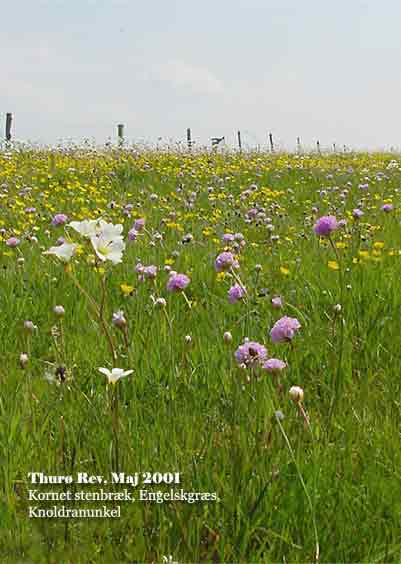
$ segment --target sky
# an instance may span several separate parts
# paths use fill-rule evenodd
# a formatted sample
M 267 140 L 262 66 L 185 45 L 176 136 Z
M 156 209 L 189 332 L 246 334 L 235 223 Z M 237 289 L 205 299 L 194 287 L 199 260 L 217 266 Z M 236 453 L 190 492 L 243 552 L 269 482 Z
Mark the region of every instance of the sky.
M 392 0 L 140 0 L 0 0 L 0 133 L 3 137 L 6 112 L 13 112 L 13 132 L 16 139 L 51 144 L 68 140 L 81 141 L 86 138 L 101 143 L 116 140 L 117 124 L 124 123 L 127 141 L 166 144 L 185 143 L 187 127 L 198 146 L 210 143 L 211 136 L 224 136 L 228 146 L 235 146 L 239 129 L 244 147 L 266 147 L 270 131 L 277 148 L 294 150 L 298 136 L 304 148 L 313 148 L 319 139 L 322 148 L 347 146 L 356 149 L 401 148 L 401 1 Z

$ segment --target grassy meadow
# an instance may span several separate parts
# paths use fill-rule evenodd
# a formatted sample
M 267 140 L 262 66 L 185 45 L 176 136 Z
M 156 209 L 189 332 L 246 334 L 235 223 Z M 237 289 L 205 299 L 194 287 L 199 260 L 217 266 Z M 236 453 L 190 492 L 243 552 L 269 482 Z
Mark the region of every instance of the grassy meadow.
M 401 157 L 391 154 L 352 154 L 182 153 L 125 149 L 40 149 L 2 147 L 0 161 L 0 562 L 54 563 L 197 562 L 399 562 L 401 557 L 401 225 Z M 217 501 L 188 503 L 180 501 L 121 503 L 120 519 L 37 519 L 28 517 L 29 471 L 57 475 L 110 475 L 111 471 L 180 473 L 181 483 L 173 489 L 197 492 L 217 492 Z M 100 220 L 109 225 L 110 239 L 98 231 L 89 238 L 70 223 Z M 133 370 L 114 384 L 98 368 Z M 323 215 L 337 218 L 327 234 L 314 232 Z M 171 485 L 151 485 L 148 490 L 171 490 Z M 41 508 L 61 504 L 46 501 Z

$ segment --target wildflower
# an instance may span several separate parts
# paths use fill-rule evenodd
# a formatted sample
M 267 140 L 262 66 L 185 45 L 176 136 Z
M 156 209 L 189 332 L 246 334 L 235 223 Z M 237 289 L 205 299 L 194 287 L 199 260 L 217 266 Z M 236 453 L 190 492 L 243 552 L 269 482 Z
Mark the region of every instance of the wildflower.
M 381 205 L 381 210 L 387 213 L 391 212 L 393 209 L 393 205 L 389 203 L 388 203 Z
M 215 261 L 215 270 L 218 272 L 222 272 L 228 270 L 232 267 L 236 268 L 239 266 L 232 252 L 221 252 L 217 257 Z
M 74 220 L 67 225 L 72 228 L 81 235 L 89 239 L 93 236 L 97 234 L 99 229 L 99 220 L 84 220 L 79 222 Z
M 53 218 L 51 222 L 53 226 L 57 226 L 64 225 L 68 220 L 68 216 L 64 214 L 56 214 Z
M 153 265 L 149 265 L 151 266 L 144 267 L 143 270 L 143 274 L 145 278 L 150 279 L 152 280 L 156 278 L 158 270 L 157 266 Z
M 335 216 L 330 215 L 328 216 L 323 216 L 319 218 L 314 227 L 314 230 L 317 235 L 325 237 L 329 236 L 332 232 L 338 228 L 338 224 L 337 220 Z
M 236 284 L 230 288 L 228 292 L 228 299 L 231 304 L 233 304 L 240 300 L 244 298 L 247 292 L 246 291 L 245 287 L 242 286 L 238 284 Z
M 277 321 L 271 330 L 270 334 L 273 342 L 276 343 L 280 342 L 289 341 L 293 338 L 295 334 L 301 327 L 299 321 L 295 318 L 284 316 Z
M 62 261 L 66 263 L 70 261 L 72 257 L 76 252 L 78 245 L 74 244 L 66 243 L 60 244 L 62 245 L 52 247 L 47 251 L 42 254 L 47 255 L 53 255 Z
M 46 371 L 44 375 L 44 379 L 46 379 L 49 383 L 58 385 L 59 386 L 66 381 L 66 368 L 63 366 L 59 366 L 57 367 L 53 366 L 53 367 L 47 370 Z
M 23 370 L 25 368 L 29 361 L 29 358 L 27 353 L 21 353 L 20 356 L 19 360 L 20 366 Z
M 100 260 L 104 261 L 108 260 L 115 264 L 122 262 L 122 255 L 125 248 L 125 243 L 120 235 L 116 235 L 107 229 L 99 235 L 91 237 L 91 242 L 96 254 Z
M 160 297 L 155 300 L 154 301 L 154 306 L 157 307 L 162 308 L 166 307 L 167 303 L 165 299 L 161 297 Z
M 223 336 L 223 339 L 225 343 L 230 343 L 232 340 L 232 336 L 231 332 L 227 331 L 226 331 Z
M 135 241 L 139 232 L 135 229 L 133 227 L 128 233 L 128 240 L 131 241 Z
M 17 247 L 20 243 L 20 239 L 19 239 L 16 237 L 12 237 L 6 240 L 6 245 L 11 248 L 13 248 Z
M 190 232 L 182 237 L 182 244 L 187 244 L 193 241 L 194 238 L 192 234 Z
M 110 370 L 106 368 L 101 367 L 97 369 L 107 377 L 109 385 L 110 384 L 116 384 L 116 382 L 120 379 L 129 375 L 134 372 L 132 371 L 134 370 L 126 370 L 119 368 L 113 368 L 110 372 Z
M 28 320 L 24 321 L 24 329 L 25 329 L 27 333 L 34 333 L 38 328 L 31 320 Z
M 279 296 L 275 296 L 277 297 L 273 297 L 271 301 L 272 307 L 276 309 L 279 309 L 283 307 L 282 298 Z
M 190 335 L 186 335 L 185 338 L 185 342 L 188 346 L 189 345 L 192 343 L 192 337 Z
M 359 219 L 364 215 L 363 211 L 358 208 L 353 209 L 353 210 L 352 214 L 355 219 Z
M 284 361 L 274 358 L 269 358 L 263 365 L 263 369 L 271 373 L 279 373 L 287 367 L 287 365 Z
M 298 386 L 292 386 L 289 391 L 290 399 L 296 403 L 299 403 L 303 401 L 304 396 L 304 392 L 302 388 Z
M 245 341 L 244 344 L 239 346 L 235 353 L 236 362 L 240 365 L 244 365 L 252 368 L 258 365 L 262 364 L 262 362 L 266 360 L 267 355 L 267 351 L 265 347 L 257 342 L 249 341 Z
M 121 329 L 125 328 L 127 324 L 127 323 L 126 319 L 122 310 L 118 310 L 117 312 L 113 313 L 112 318 L 112 324 L 117 327 Z
M 61 305 L 55 305 L 53 309 L 54 314 L 58 317 L 63 317 L 65 314 L 65 310 L 63 306 Z
M 128 295 L 132 294 L 134 290 L 134 287 L 125 283 L 120 284 L 120 288 L 123 294 Z
M 276 420 L 280 421 L 284 420 L 285 417 L 282 411 L 278 410 L 276 410 L 274 415 L 276 419 Z
M 171 274 L 167 284 L 167 290 L 170 292 L 178 292 L 182 291 L 187 287 L 190 282 L 190 278 L 184 274 L 180 274 L 174 273 L 175 274 Z
M 235 238 L 235 236 L 233 234 L 229 233 L 225 233 L 222 238 L 222 240 L 225 244 L 226 243 L 234 242 Z
M 341 313 L 342 309 L 342 308 L 341 304 L 335 304 L 333 308 L 334 313 L 338 314 Z
M 145 218 L 139 218 L 135 220 L 133 228 L 138 232 L 142 231 L 144 229 L 145 225 Z

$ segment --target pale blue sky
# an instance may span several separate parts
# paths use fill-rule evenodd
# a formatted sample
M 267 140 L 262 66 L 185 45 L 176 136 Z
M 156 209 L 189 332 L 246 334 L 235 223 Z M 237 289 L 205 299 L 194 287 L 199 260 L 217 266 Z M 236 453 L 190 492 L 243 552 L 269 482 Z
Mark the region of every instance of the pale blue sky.
M 1 79 L 0 94 L 1 136 L 4 130 L 4 112 L 11 111 L 15 116 L 15 133 L 18 138 L 52 143 L 62 138 L 94 137 L 98 143 L 115 136 L 117 122 L 126 123 L 126 134 L 130 139 L 156 142 L 158 137 L 184 141 L 187 127 L 191 127 L 193 136 L 199 143 L 206 143 L 213 136 L 225 135 L 229 144 L 236 144 L 236 130 L 241 129 L 245 145 L 265 144 L 269 130 L 282 146 L 292 150 L 299 135 L 303 144 L 311 146 L 319 138 L 323 146 L 346 144 L 358 148 L 401 147 L 401 2 L 394 0 L 275 0 L 205 0 L 196 2 L 189 0 L 0 0 L 0 59 Z

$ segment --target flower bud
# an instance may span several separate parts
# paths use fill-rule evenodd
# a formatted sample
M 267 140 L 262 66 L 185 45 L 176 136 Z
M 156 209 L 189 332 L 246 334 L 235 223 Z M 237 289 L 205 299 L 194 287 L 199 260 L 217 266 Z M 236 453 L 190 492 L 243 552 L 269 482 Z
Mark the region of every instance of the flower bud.
M 63 306 L 61 305 L 56 305 L 53 309 L 54 314 L 58 317 L 63 317 L 65 314 L 65 310 Z
M 227 331 L 226 331 L 223 336 L 223 339 L 225 343 L 229 343 L 231 342 L 233 338 L 231 332 Z
M 303 401 L 304 396 L 304 392 L 302 388 L 298 386 L 292 386 L 289 391 L 290 399 L 296 403 L 299 403 Z
M 26 320 L 25 322 L 24 320 L 24 328 L 26 331 L 27 332 L 32 334 L 33 332 L 37 330 L 37 326 L 30 320 Z
M 19 360 L 20 366 L 23 370 L 25 368 L 28 363 L 29 359 L 28 354 L 24 353 L 21 353 L 20 356 Z

